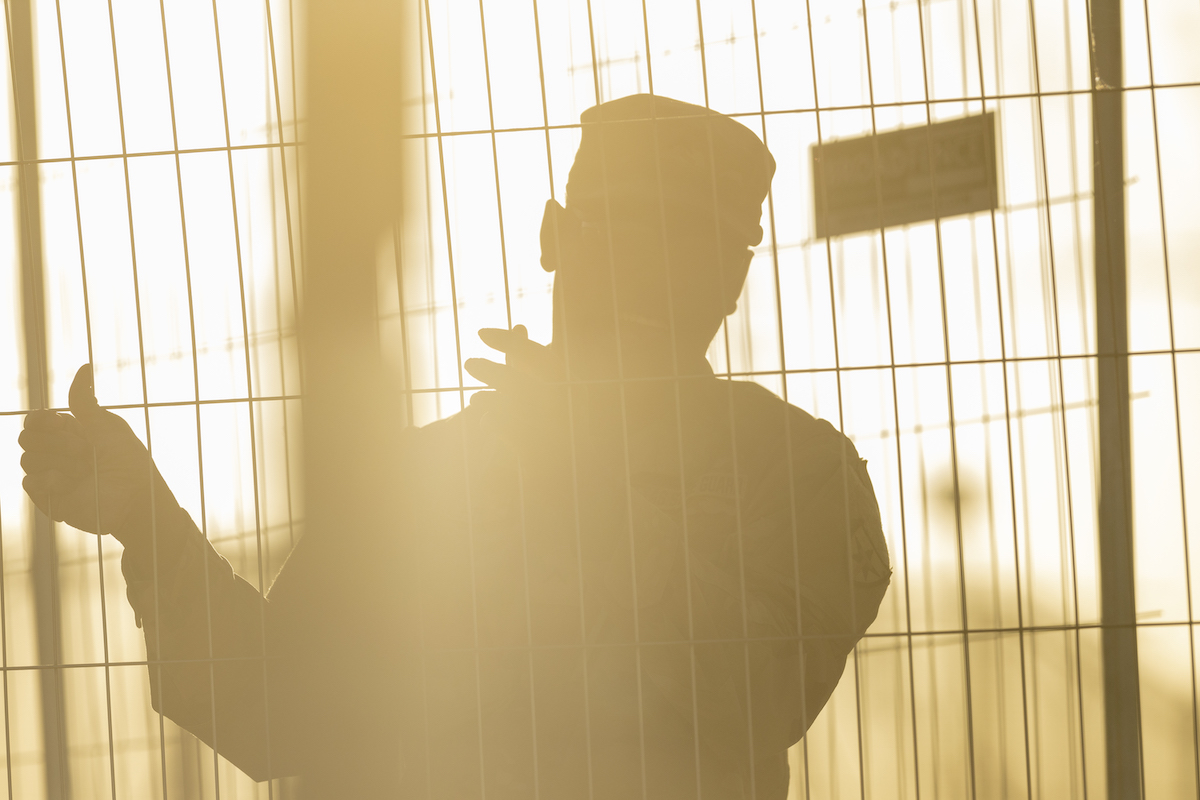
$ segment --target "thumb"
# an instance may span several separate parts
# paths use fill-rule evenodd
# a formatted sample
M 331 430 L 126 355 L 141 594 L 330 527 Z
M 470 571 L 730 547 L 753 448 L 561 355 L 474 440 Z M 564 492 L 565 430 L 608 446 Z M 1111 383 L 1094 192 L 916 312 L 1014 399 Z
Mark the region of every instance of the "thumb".
M 84 364 L 78 371 L 69 390 L 68 401 L 69 408 L 72 414 L 87 430 L 102 412 L 94 395 L 92 364 Z

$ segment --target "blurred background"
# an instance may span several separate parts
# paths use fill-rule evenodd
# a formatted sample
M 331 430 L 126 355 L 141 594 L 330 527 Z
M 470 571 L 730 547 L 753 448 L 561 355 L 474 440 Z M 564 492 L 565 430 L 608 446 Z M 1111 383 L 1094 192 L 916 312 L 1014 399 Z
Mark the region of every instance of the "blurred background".
M 459 365 L 486 352 L 475 331 L 521 323 L 538 342 L 550 340 L 551 277 L 539 267 L 538 227 L 546 198 L 562 200 L 584 108 L 628 94 L 651 91 L 732 114 L 765 140 L 779 164 L 746 288 L 709 354 L 719 374 L 757 382 L 846 432 L 870 466 L 895 572 L 878 619 L 852 656 L 837 693 L 792 755 L 793 798 L 1094 798 L 1107 796 L 1098 505 L 1100 449 L 1095 262 L 1093 91 L 1121 85 L 1096 79 L 1092 10 L 1084 0 L 419 0 L 407 4 L 405 127 L 394 138 L 405 172 L 402 214 L 378 242 L 379 341 L 399 382 L 396 411 L 418 426 L 458 412 L 476 387 Z M 17 436 L 28 408 L 61 408 L 78 365 L 94 363 L 97 396 L 142 435 L 180 501 L 239 574 L 267 587 L 303 528 L 301 370 L 294 322 L 303 296 L 304 9 L 300 2 L 11 0 L 5 4 L 0 149 L 0 596 L 4 753 L 0 790 L 12 797 L 292 797 L 289 780 L 256 784 L 150 708 L 143 640 L 124 597 L 119 544 L 38 519 L 21 488 Z M 1200 473 L 1200 7 L 1197 0 L 1126 0 L 1122 6 L 1126 265 L 1137 714 L 1131 719 L 1145 798 L 1198 798 L 1195 552 Z M 829 239 L 815 236 L 811 148 L 820 142 L 984 113 L 995 112 L 1000 204 L 996 210 Z

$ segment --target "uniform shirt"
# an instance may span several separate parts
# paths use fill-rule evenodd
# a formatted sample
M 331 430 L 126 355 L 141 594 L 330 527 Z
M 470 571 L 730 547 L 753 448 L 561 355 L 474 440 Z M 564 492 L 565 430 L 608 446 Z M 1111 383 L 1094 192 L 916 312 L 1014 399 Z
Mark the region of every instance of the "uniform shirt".
M 130 600 L 145 625 L 154 707 L 210 743 L 252 776 L 306 774 L 315 794 L 335 795 L 358 772 L 406 798 L 783 798 L 788 784 L 786 749 L 803 735 L 836 686 L 849 651 L 874 618 L 891 575 L 875 497 L 863 462 L 844 435 L 756 385 L 705 378 L 681 382 L 675 401 L 643 427 L 615 429 L 586 406 L 613 408 L 620 398 L 594 394 L 576 418 L 575 435 L 557 459 L 510 445 L 475 408 L 407 433 L 396 523 L 375 531 L 311 531 L 301 540 L 265 599 L 213 551 L 182 512 L 174 520 L 190 541 L 178 565 L 156 580 L 130 574 Z

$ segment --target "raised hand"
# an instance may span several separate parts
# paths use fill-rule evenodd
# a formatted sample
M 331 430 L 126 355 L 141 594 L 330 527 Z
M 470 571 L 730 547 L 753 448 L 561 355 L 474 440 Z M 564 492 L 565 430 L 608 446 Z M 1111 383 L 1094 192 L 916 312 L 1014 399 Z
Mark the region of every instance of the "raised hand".
M 45 410 L 28 413 L 18 441 L 24 451 L 20 463 L 26 474 L 22 486 L 38 508 L 56 520 L 91 533 L 113 534 L 123 542 L 137 533 L 133 518 L 146 515 L 152 496 L 163 512 L 176 507 L 175 501 L 149 457 L 147 450 L 123 418 L 101 408 L 94 397 L 91 364 L 80 367 L 69 391 L 70 415 Z
M 506 355 L 504 364 L 480 358 L 468 359 L 464 365 L 468 373 L 488 386 L 491 391 L 478 392 L 472 397 L 471 405 L 485 412 L 485 424 L 523 456 L 537 456 L 539 460 L 560 463 L 570 458 L 570 430 L 571 418 L 561 359 L 551 348 L 529 340 L 525 326 L 517 325 L 512 330 L 484 328 L 479 331 L 481 341 Z

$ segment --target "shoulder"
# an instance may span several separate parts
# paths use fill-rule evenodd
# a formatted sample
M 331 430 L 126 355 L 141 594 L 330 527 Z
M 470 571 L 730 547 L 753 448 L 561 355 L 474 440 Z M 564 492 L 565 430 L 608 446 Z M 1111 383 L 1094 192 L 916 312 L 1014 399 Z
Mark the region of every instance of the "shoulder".
M 753 479 L 746 489 L 760 513 L 767 519 L 784 519 L 783 528 L 793 531 L 805 553 L 801 579 L 804 588 L 826 608 L 850 611 L 853 621 L 846 620 L 860 634 L 869 625 L 890 577 L 890 565 L 877 499 L 866 465 L 851 440 L 827 420 L 819 419 L 785 401 L 759 385 L 740 383 L 734 392 L 739 441 L 739 459 Z
M 789 403 L 765 387 L 752 382 L 734 381 L 730 387 L 738 447 L 743 459 L 752 458 L 762 467 L 787 469 L 798 481 L 811 482 L 847 471 L 866 474 L 863 463 L 850 439 L 828 421 L 815 417 L 806 411 Z
M 443 453 L 457 444 L 460 449 L 465 437 L 470 436 L 478 431 L 480 414 L 478 410 L 469 406 L 451 415 L 420 426 L 411 426 L 403 431 L 404 446 L 411 451 L 420 451 L 424 454 Z
M 411 426 L 402 432 L 401 443 L 404 455 L 405 477 L 409 484 L 423 491 L 433 482 L 446 480 L 454 473 L 462 471 L 464 464 L 464 444 L 471 430 L 477 427 L 476 415 L 469 407 L 452 415 L 421 426 Z
M 789 439 L 804 439 L 825 436 L 842 436 L 829 422 L 815 417 L 804 410 L 790 403 L 760 384 L 748 381 L 729 381 L 730 390 L 733 401 L 733 407 L 739 427 L 744 427 L 752 431 L 760 431 L 764 435 L 778 436 L 785 433 Z
M 461 484 L 471 474 L 471 481 L 493 475 L 496 469 L 506 469 L 512 456 L 482 423 L 484 415 L 478 407 L 468 406 L 455 414 L 419 427 L 411 427 L 405 431 L 404 438 L 406 476 L 413 486 L 424 487 Z
M 460 435 L 465 428 L 472 423 L 475 413 L 469 405 L 463 409 L 451 415 L 420 426 L 410 426 L 404 433 L 415 441 L 427 441 L 454 435 Z

